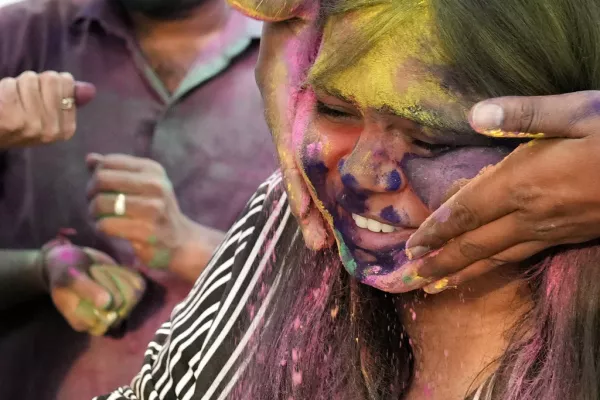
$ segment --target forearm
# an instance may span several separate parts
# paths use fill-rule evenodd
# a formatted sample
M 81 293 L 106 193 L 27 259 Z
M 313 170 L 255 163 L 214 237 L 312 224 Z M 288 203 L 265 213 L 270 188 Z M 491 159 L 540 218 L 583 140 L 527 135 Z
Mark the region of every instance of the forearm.
M 3 310 L 19 303 L 27 301 L 42 294 L 47 293 L 47 289 L 42 269 L 42 265 L 39 261 L 40 254 L 40 250 L 0 250 L 0 310 Z
M 215 251 L 222 242 L 225 236 L 224 232 L 197 224 L 189 220 L 188 228 L 189 238 L 175 254 L 169 266 L 169 270 L 183 279 L 194 284 L 207 265 Z

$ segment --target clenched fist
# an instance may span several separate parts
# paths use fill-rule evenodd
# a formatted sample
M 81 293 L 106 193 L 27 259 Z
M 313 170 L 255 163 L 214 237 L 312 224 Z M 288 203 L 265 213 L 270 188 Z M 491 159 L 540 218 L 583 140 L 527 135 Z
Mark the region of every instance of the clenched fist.
M 27 146 L 49 143 L 62 140 L 66 140 L 74 135 L 76 127 L 76 112 L 77 106 L 82 106 L 90 102 L 95 94 L 95 87 L 91 84 L 83 82 L 76 82 L 71 74 L 48 71 L 41 73 L 26 71 L 16 78 L 8 77 L 0 80 L 0 148 Z

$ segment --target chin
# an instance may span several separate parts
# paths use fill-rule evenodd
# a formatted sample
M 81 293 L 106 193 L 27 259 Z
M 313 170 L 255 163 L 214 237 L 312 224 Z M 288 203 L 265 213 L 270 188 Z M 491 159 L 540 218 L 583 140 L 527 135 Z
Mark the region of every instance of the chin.
M 387 249 L 374 251 L 361 248 L 349 240 L 345 240 L 342 233 L 336 230 L 336 237 L 338 240 L 338 246 L 342 262 L 347 272 L 362 283 L 383 291 L 393 293 L 397 293 L 406 292 L 406 284 L 411 282 L 406 282 L 400 278 L 403 266 L 409 262 L 408 258 L 405 252 L 405 241 Z

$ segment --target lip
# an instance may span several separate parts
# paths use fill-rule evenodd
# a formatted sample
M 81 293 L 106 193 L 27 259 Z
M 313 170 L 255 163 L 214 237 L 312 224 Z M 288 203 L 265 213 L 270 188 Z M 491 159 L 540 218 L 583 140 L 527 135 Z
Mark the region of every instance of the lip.
M 374 232 L 356 226 L 351 214 L 342 207 L 338 205 L 339 218 L 344 222 L 340 230 L 346 240 L 350 240 L 353 244 L 361 249 L 379 252 L 397 250 L 403 246 L 408 239 L 416 230 L 416 228 L 411 228 L 395 225 L 396 231 L 390 233 Z M 390 222 L 384 222 L 377 218 L 373 218 L 367 214 L 356 214 L 388 224 Z M 354 229 L 348 229 L 351 225 Z

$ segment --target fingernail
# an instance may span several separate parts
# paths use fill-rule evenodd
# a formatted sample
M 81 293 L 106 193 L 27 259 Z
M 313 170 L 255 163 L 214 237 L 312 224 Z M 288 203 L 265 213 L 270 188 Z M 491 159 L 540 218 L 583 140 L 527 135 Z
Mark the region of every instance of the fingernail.
M 476 130 L 493 130 L 501 128 L 504 121 L 504 111 L 502 107 L 498 105 L 484 102 L 485 103 L 478 103 L 472 110 L 471 122 Z
M 113 300 L 111 295 L 109 294 L 111 293 L 105 293 L 97 297 L 96 302 L 96 306 L 102 310 L 109 310 L 112 305 Z
M 432 250 L 428 247 L 422 246 L 415 246 L 405 250 L 405 252 L 409 260 L 412 260 L 417 259 L 422 257 L 431 251 Z
M 446 277 L 442 279 L 437 281 L 432 284 L 425 287 L 423 289 L 426 293 L 431 294 L 437 294 L 442 292 L 448 289 L 449 281 Z

